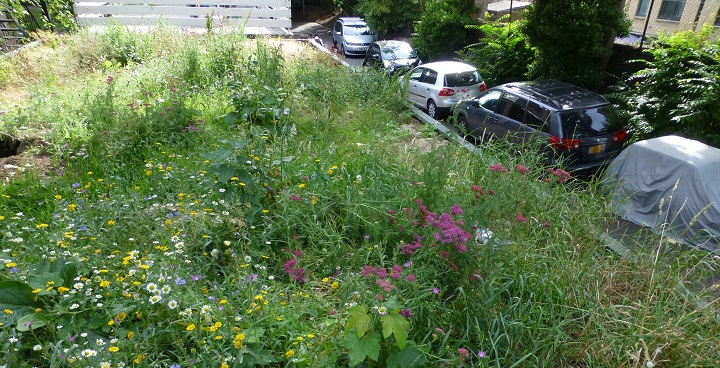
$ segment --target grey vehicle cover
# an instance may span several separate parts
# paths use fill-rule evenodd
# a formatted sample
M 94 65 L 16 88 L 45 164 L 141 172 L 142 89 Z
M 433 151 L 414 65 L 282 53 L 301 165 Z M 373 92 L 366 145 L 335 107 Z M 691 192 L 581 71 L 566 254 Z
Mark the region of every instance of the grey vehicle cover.
M 611 211 L 622 218 L 639 225 L 646 226 L 657 233 L 664 230 L 664 234 L 687 245 L 695 246 L 713 252 L 720 252 L 720 150 L 697 141 L 677 136 L 665 136 L 634 143 L 618 155 L 609 165 L 603 177 L 603 184 L 610 195 Z

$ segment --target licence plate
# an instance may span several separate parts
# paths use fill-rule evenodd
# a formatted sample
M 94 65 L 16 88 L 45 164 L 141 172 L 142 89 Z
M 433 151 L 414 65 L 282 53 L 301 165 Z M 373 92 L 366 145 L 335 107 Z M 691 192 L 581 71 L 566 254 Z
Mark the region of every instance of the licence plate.
M 589 148 L 589 152 L 590 154 L 594 154 L 599 153 L 603 151 L 603 145 L 594 145 Z

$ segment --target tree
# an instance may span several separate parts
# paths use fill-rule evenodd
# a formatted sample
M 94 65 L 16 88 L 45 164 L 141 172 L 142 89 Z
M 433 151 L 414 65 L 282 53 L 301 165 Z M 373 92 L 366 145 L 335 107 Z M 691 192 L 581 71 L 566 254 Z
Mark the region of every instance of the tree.
M 425 5 L 425 11 L 420 20 L 416 25 L 416 31 L 418 35 L 413 43 L 423 59 L 432 60 L 452 57 L 454 53 L 467 45 L 471 35 L 475 34 L 474 30 L 465 27 L 476 23 L 472 16 L 476 11 L 474 0 L 430 0 Z
M 629 30 L 629 22 L 618 0 L 535 0 L 525 12 L 526 22 L 523 30 L 531 46 L 535 49 L 537 58 L 530 71 L 535 77 L 555 78 L 592 88 L 601 86 L 605 75 L 603 71 L 607 58 L 611 53 L 610 45 L 617 35 L 626 35 Z
M 387 33 L 399 30 L 408 29 L 415 20 L 419 19 L 420 15 L 420 6 L 417 0 L 360 0 L 356 9 L 363 15 L 370 26 L 374 30 L 383 33 Z

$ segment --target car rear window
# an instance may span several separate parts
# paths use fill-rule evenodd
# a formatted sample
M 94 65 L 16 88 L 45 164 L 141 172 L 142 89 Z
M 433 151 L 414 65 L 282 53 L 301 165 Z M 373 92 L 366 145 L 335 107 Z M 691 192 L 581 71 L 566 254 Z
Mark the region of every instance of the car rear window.
M 564 111 L 559 114 L 561 120 L 564 136 L 570 138 L 582 138 L 614 133 L 620 130 L 622 126 L 619 118 L 610 104 L 597 107 L 579 110 Z
M 475 70 L 476 71 L 469 71 L 465 72 L 453 73 L 446 74 L 445 79 L 445 87 L 461 87 L 474 85 L 482 83 L 479 73 Z

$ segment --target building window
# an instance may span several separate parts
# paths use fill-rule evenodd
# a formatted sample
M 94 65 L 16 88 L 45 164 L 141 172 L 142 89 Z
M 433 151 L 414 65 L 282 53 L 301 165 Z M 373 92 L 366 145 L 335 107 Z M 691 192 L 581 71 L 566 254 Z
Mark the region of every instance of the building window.
M 714 23 L 714 26 L 719 27 L 720 27 L 720 10 L 719 10 Z
M 640 0 L 637 10 L 636 15 L 638 17 L 646 17 L 648 11 L 650 0 Z
M 660 19 L 679 21 L 681 18 L 684 8 L 685 4 L 685 0 L 663 0 L 660 9 L 658 17 Z

